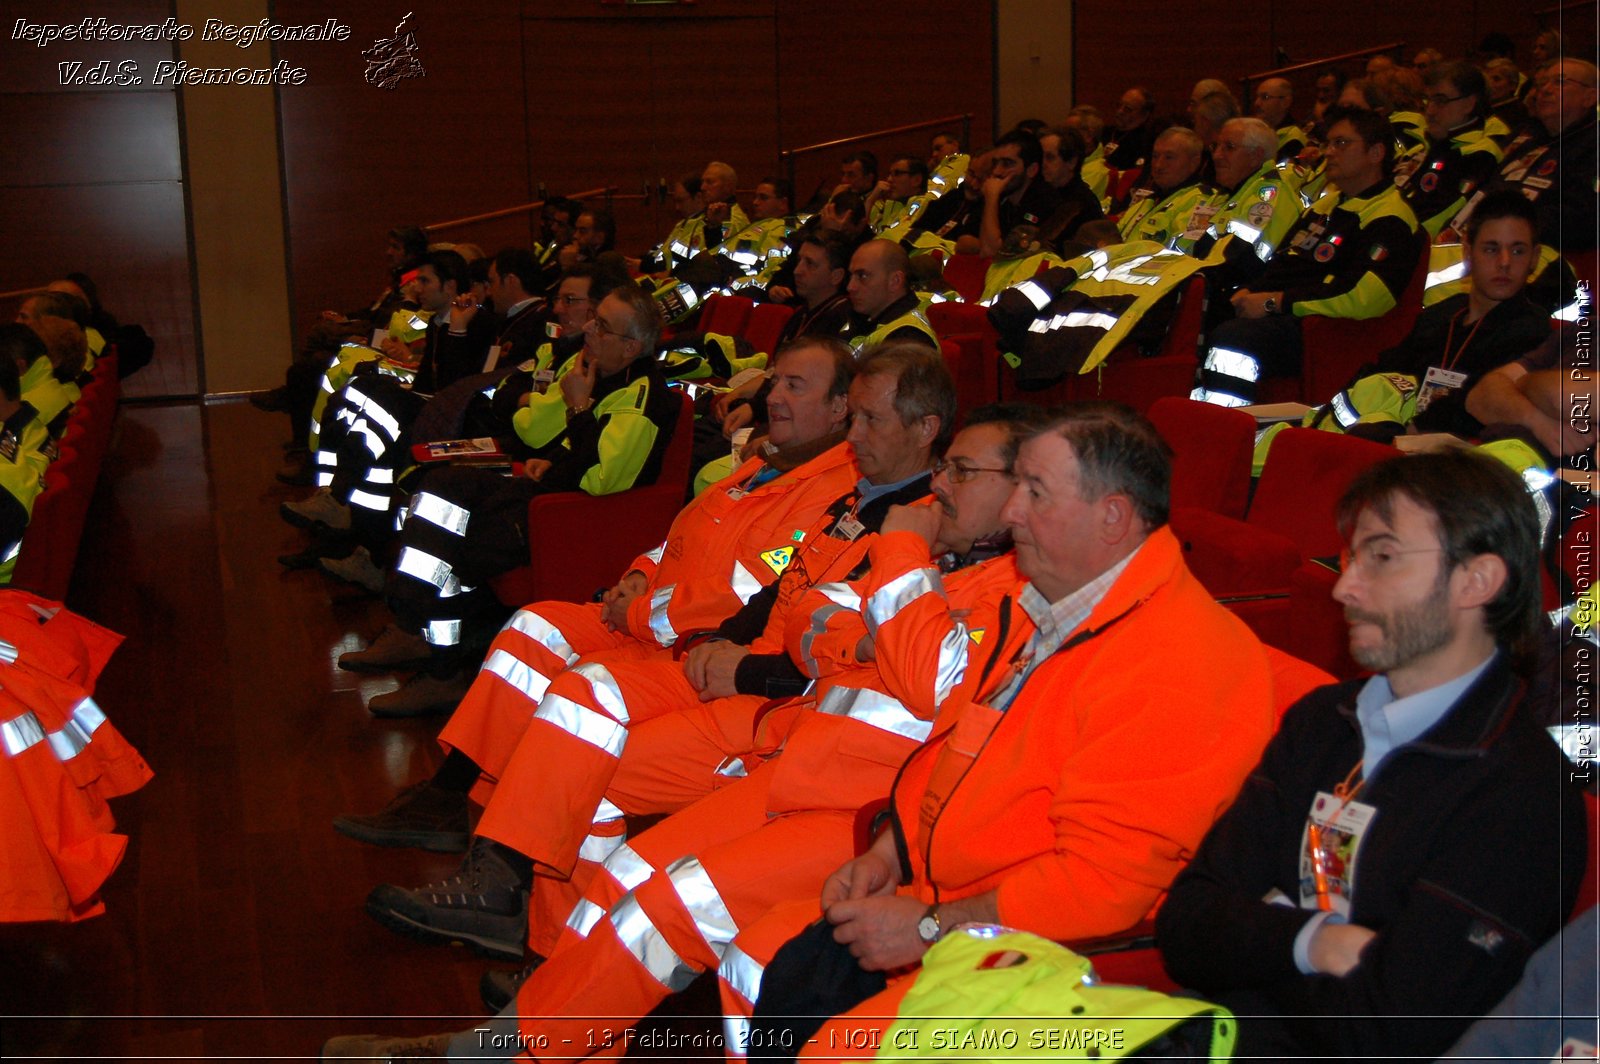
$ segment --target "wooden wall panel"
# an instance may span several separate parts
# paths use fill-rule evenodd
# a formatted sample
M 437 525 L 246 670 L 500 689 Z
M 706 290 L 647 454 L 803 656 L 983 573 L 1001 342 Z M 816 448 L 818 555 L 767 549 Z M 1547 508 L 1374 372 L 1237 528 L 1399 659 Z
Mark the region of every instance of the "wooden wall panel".
M 336 16 L 353 28 L 351 41 L 279 44 L 277 56 L 308 71 L 306 84 L 279 89 L 296 328 L 303 333 L 323 308 L 365 305 L 383 283 L 382 250 L 386 230 L 401 224 L 426 224 L 496 209 L 531 199 L 523 120 L 521 36 L 516 7 L 508 4 L 470 5 L 423 0 L 398 7 L 376 0 L 340 4 Z M 367 83 L 360 51 L 393 32 L 395 19 L 409 8 L 425 77 L 403 80 L 392 91 Z M 274 18 L 283 23 L 316 22 L 329 16 L 327 5 L 303 0 L 282 0 L 274 5 Z
M 29 287 L 81 269 L 95 279 L 105 306 L 123 322 L 142 324 L 156 341 L 154 364 L 124 383 L 125 396 L 194 395 L 199 389 L 176 90 L 150 86 L 157 62 L 174 56 L 172 43 L 55 41 L 45 47 L 10 38 L 18 17 L 37 23 L 77 23 L 92 13 L 81 6 L 50 0 L 7 14 L 0 29 L 0 123 L 11 147 L 0 180 L 0 249 L 0 292 Z M 77 61 L 89 67 L 101 60 L 136 62 L 145 85 L 110 88 L 59 84 L 58 63 Z M 159 23 L 172 13 L 165 0 L 131 0 L 103 14 L 124 23 Z M 13 299 L 0 306 L 0 318 L 11 320 L 21 300 Z
M 973 113 L 973 141 L 981 146 L 993 139 L 993 18 L 990 5 L 951 0 L 887 0 L 867 7 L 844 0 L 814 0 L 780 6 L 778 24 L 780 84 L 779 142 L 786 149 L 952 114 Z M 803 199 L 819 180 L 836 181 L 841 150 L 806 158 L 797 171 Z M 926 156 L 932 130 L 883 139 L 867 145 L 883 162 L 892 154 L 911 151 Z

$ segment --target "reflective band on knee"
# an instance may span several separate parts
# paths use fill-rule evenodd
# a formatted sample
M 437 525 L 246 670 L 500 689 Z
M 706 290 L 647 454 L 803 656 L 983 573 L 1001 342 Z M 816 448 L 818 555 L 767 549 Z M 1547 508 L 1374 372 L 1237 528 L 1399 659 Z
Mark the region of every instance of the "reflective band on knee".
M 572 672 L 585 680 L 589 685 L 600 708 L 621 724 L 628 724 L 629 718 L 626 704 L 616 680 L 605 666 L 594 662 L 585 662 L 573 667 Z
M 706 943 L 720 958 L 724 949 L 733 939 L 739 929 L 710 876 L 695 856 L 688 856 L 673 862 L 665 871 L 676 893 L 693 919 L 697 929 Z
M 430 522 L 459 536 L 463 536 L 471 516 L 468 510 L 436 495 L 426 492 L 420 492 L 416 496 L 411 507 L 411 513 L 416 517 Z
M 576 905 L 566 921 L 566 926 L 574 931 L 581 937 L 587 938 L 595 924 L 606 915 L 606 910 L 587 899 L 582 899 Z
M 365 478 L 368 483 L 376 485 L 392 485 L 395 479 L 394 470 L 388 466 L 373 466 L 368 469 Z
M 1260 365 L 1258 360 L 1248 353 L 1226 348 L 1212 348 L 1208 353 L 1203 368 L 1221 374 L 1243 380 L 1254 382 L 1260 379 Z
M 507 624 L 507 628 L 524 634 L 570 665 L 578 659 L 576 654 L 560 629 L 540 615 L 527 609 L 522 609 L 515 614 Z
M 441 597 L 452 597 L 460 593 L 460 584 L 448 563 L 416 548 L 408 546 L 403 549 L 397 563 L 397 571 L 437 587 Z
M 765 967 L 742 950 L 737 944 L 728 945 L 719 964 L 718 971 L 719 978 L 752 1009 L 755 1001 L 759 998 Z M 725 1044 L 730 1052 L 746 1045 L 749 1028 L 748 1017 L 725 1012 L 724 1021 Z
M 670 991 L 683 990 L 700 972 L 685 963 L 671 947 L 636 900 L 636 896 L 631 892 L 612 907 L 609 918 L 622 945 L 639 961 L 649 974 Z
M 461 621 L 457 619 L 450 620 L 437 620 L 429 622 L 423 630 L 423 636 L 428 643 L 435 646 L 454 646 L 460 644 L 461 634 Z
M 1190 400 L 1228 407 L 1238 407 L 1250 405 L 1250 399 L 1220 391 L 1197 386 L 1190 394 Z
M 496 650 L 491 652 L 482 669 L 500 677 L 535 704 L 543 698 L 550 684 L 550 679 L 536 669 L 504 650 Z
M 16 757 L 45 739 L 45 733 L 39 721 L 32 712 L 28 711 L 10 720 L 0 723 L 0 742 L 9 756 Z
M 615 757 L 620 757 L 626 741 L 626 729 L 615 721 L 559 695 L 547 694 L 534 714 L 534 719 L 541 719 Z
M 625 892 L 634 890 L 648 879 L 654 871 L 653 867 L 624 842 L 618 846 L 603 863 L 607 873 L 620 884 Z
M 106 719 L 104 713 L 91 698 L 85 698 L 78 705 L 62 729 L 48 734 L 47 739 L 58 759 L 64 762 L 72 759 L 88 746 L 94 733 Z

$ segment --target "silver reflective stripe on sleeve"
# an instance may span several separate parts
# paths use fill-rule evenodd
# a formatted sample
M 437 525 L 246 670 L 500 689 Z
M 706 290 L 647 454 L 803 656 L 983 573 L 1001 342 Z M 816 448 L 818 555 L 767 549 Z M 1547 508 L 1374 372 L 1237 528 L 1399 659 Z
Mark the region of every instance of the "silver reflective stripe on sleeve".
M 361 437 L 370 454 L 376 459 L 382 458 L 387 448 L 387 441 L 366 422 L 362 421 L 352 425 L 350 429 L 350 435 Z
M 374 422 L 385 432 L 389 441 L 396 439 L 400 435 L 401 429 L 398 420 L 380 405 L 364 396 L 360 396 L 353 404 L 365 417 Z
M 392 485 L 394 481 L 394 470 L 387 466 L 374 466 L 368 469 L 365 478 L 368 483 L 376 485 Z
M 742 603 L 746 603 L 763 588 L 760 582 L 741 562 L 735 562 L 730 583 L 730 587 Z
M 1427 274 L 1425 281 L 1425 289 L 1430 289 L 1439 285 L 1449 283 L 1467 276 L 1468 270 L 1467 265 L 1464 260 L 1437 271 L 1432 271 Z
M 547 694 L 534 714 L 534 718 L 543 720 L 615 757 L 620 757 L 626 741 L 626 729 L 604 716 L 559 695 Z
M 19 654 L 16 646 L 0 639 L 0 662 L 7 664 L 14 664 L 18 658 Z
M 586 899 L 582 899 L 576 905 L 566 921 L 566 926 L 574 931 L 581 937 L 587 937 L 595 924 L 606 915 L 605 909 Z
M 650 604 L 649 626 L 656 641 L 663 646 L 670 646 L 675 642 L 677 635 L 670 622 L 669 613 L 670 602 L 675 585 L 669 585 L 658 589 L 651 595 Z
M 801 659 L 800 665 L 808 675 L 814 678 L 819 676 L 820 670 L 812 650 L 813 642 L 816 637 L 825 633 L 829 619 L 841 612 L 854 612 L 832 603 L 817 609 L 812 615 L 810 628 L 802 635 L 800 643 Z
M 577 655 L 559 628 L 540 615 L 527 609 L 522 609 L 517 612 L 508 623 L 506 627 L 526 635 L 558 657 L 562 658 L 569 665 L 577 660 Z
M 690 984 L 699 973 L 680 958 L 653 924 L 631 892 L 612 907 L 609 918 L 622 945 L 637 959 L 650 975 L 670 991 L 682 990 Z
M 414 499 L 411 509 L 412 514 L 459 536 L 463 535 L 471 517 L 470 511 L 436 495 L 426 492 L 419 492 Z
M 615 679 L 605 666 L 594 662 L 584 662 L 572 668 L 574 674 L 584 679 L 589 685 L 600 707 L 614 719 L 622 724 L 628 724 L 629 718 L 626 703 Z
M 536 669 L 504 650 L 494 650 L 483 665 L 483 670 L 498 676 L 535 703 L 543 699 L 551 680 Z
M 817 704 L 818 712 L 847 717 L 917 742 L 923 742 L 931 732 L 931 721 L 922 720 L 906 709 L 898 700 L 883 692 L 864 688 L 834 687 Z
M 608 799 L 602 796 L 597 806 L 593 821 L 595 823 L 619 820 L 623 819 L 626 814 L 617 806 Z
M 321 390 L 331 395 L 335 393 L 335 388 L 328 377 L 324 375 L 321 381 Z
M 7 754 L 14 758 L 45 739 L 44 729 L 31 710 L 0 724 L 0 740 Z
M 1547 730 L 1552 739 L 1557 743 L 1570 761 L 1580 766 L 1594 764 L 1600 761 L 1596 749 L 1596 725 L 1581 722 L 1550 726 Z
M 653 563 L 659 565 L 664 555 L 666 544 L 663 542 L 653 549 L 644 553 L 643 556 L 649 559 Z
M 1343 428 L 1348 429 L 1359 422 L 1359 416 L 1350 403 L 1347 392 L 1341 391 L 1334 396 L 1331 401 L 1331 408 L 1336 420 Z
M 634 890 L 646 881 L 654 872 L 654 868 L 625 843 L 621 842 L 604 862 L 605 871 L 619 883 L 625 892 Z
M 452 597 L 460 593 L 461 589 L 458 578 L 454 575 L 448 563 L 414 547 L 407 546 L 402 551 L 397 562 L 397 571 L 437 587 L 441 597 Z
M 737 944 L 733 943 L 727 947 L 719 964 L 718 973 L 720 979 L 751 1008 L 760 995 L 764 966 L 742 950 Z M 748 1038 L 749 1024 L 747 1016 L 724 1013 L 725 1049 L 731 1054 L 743 1055 Z
M 1042 311 L 1049 303 L 1051 299 L 1050 295 L 1044 287 L 1035 280 L 1030 279 L 1017 284 L 1013 289 L 1029 299 L 1036 311 Z
M 922 595 L 942 591 L 942 585 L 936 569 L 922 568 L 901 575 L 871 594 L 868 598 L 863 612 L 869 631 L 876 633 L 876 629 Z
M 47 738 L 58 759 L 64 762 L 70 760 L 88 746 L 94 733 L 107 719 L 93 699 L 85 698 L 78 705 L 62 729 L 48 734 Z
M 719 958 L 727 944 L 731 942 L 739 930 L 710 876 L 695 856 L 680 858 L 665 869 L 676 893 L 693 919 L 702 937 Z
M 747 768 L 740 757 L 728 757 L 715 770 L 715 774 L 722 777 L 736 779 L 745 777 L 748 773 Z
M 460 644 L 461 634 L 461 622 L 458 618 L 448 620 L 437 620 L 428 622 L 422 633 L 426 641 L 432 646 L 454 646 Z
M 968 648 L 970 644 L 969 633 L 966 625 L 958 623 L 941 639 L 935 674 L 934 705 L 941 708 L 952 692 L 963 680 L 969 659 Z

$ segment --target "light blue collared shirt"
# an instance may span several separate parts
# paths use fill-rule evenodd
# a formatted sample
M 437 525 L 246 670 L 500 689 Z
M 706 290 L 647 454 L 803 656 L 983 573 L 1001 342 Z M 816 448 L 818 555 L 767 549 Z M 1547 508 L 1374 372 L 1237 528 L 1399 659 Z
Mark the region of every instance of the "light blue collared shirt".
M 1448 682 L 1404 698 L 1395 698 L 1385 674 L 1370 677 L 1357 696 L 1356 713 L 1363 741 L 1362 778 L 1370 782 L 1383 761 L 1395 750 L 1419 738 L 1440 721 L 1497 656 L 1496 651 L 1473 669 Z M 1345 922 L 1343 917 L 1327 912 L 1319 912 L 1300 929 L 1294 943 L 1294 960 L 1302 974 L 1316 974 L 1309 957 L 1310 940 L 1320 926 L 1326 921 Z

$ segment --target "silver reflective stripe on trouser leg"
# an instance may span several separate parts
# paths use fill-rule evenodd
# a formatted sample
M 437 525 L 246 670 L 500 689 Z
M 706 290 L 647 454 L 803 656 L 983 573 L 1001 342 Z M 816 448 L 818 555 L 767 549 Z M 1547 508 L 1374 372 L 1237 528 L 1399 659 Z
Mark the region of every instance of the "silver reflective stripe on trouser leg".
M 921 568 L 901 575 L 868 596 L 863 614 L 869 630 L 875 634 L 880 626 L 922 595 L 942 591 L 942 586 L 937 569 Z
M 459 644 L 461 639 L 461 622 L 458 618 L 447 620 L 436 620 L 428 622 L 422 633 L 425 639 L 430 645 L 439 646 L 454 646 Z
M 640 963 L 653 978 L 668 990 L 675 992 L 686 988 L 699 974 L 698 970 L 685 963 L 670 946 L 638 902 L 635 894 L 631 892 L 612 907 L 608 917 L 620 942 Z
M 1190 393 L 1193 400 L 1229 407 L 1249 405 L 1260 377 L 1260 362 L 1249 353 L 1226 348 L 1214 347 L 1208 351 L 1202 367 L 1203 380 L 1208 382 Z M 1229 381 L 1239 382 L 1234 387 L 1229 387 Z
M 601 708 L 620 724 L 626 725 L 629 721 L 626 704 L 616 680 L 605 666 L 595 662 L 585 662 L 573 667 L 572 672 L 587 682 Z
M 688 856 L 673 862 L 665 870 L 675 892 L 691 917 L 701 937 L 719 959 L 739 930 L 707 871 L 695 856 Z
M 504 650 L 495 650 L 489 656 L 482 667 L 484 671 L 498 676 L 531 701 L 537 703 L 544 697 L 551 680 L 541 672 Z
M 663 646 L 671 646 L 677 638 L 677 633 L 670 623 L 669 612 L 671 598 L 675 585 L 669 585 L 658 589 L 651 596 L 650 603 L 649 626 L 656 641 Z
M 850 718 L 919 743 L 925 741 L 931 731 L 931 722 L 917 717 L 892 696 L 873 689 L 847 687 L 834 687 L 817 704 L 817 712 Z
M 600 713 L 558 694 L 547 694 L 541 701 L 533 719 L 543 720 L 615 757 L 620 757 L 626 741 L 626 729 L 622 725 Z
M 653 874 L 654 868 L 625 843 L 625 836 L 618 835 L 611 853 L 603 861 L 603 870 L 614 879 L 625 893 L 633 891 Z M 595 924 L 607 914 L 604 908 L 585 898 L 578 902 L 565 925 L 581 937 L 587 937 Z M 602 812 L 611 804 L 602 800 Z M 621 816 L 621 809 L 616 809 L 617 817 Z
M 389 496 L 376 494 L 359 488 L 353 488 L 349 495 L 349 504 L 380 513 L 387 512 L 390 501 Z
M 84 698 L 78 705 L 62 729 L 48 734 L 47 739 L 58 759 L 64 762 L 72 759 L 88 746 L 95 732 L 106 720 L 104 713 L 91 698 Z
M 397 562 L 397 571 L 434 586 L 441 597 L 448 598 L 460 594 L 463 589 L 448 563 L 415 547 L 407 546 L 402 551 Z
M 458 536 L 464 536 L 471 515 L 468 510 L 441 497 L 427 492 L 418 492 L 414 499 L 410 511 L 413 516 L 430 522 Z
M 759 997 L 765 967 L 748 955 L 735 943 L 727 947 L 718 968 L 719 978 L 741 997 L 750 1010 Z M 731 1056 L 745 1056 L 750 1026 L 748 1016 L 725 1011 L 724 1018 L 725 1051 Z
M 29 711 L 0 724 L 0 743 L 9 756 L 16 757 L 45 739 L 45 732 L 33 712 Z

